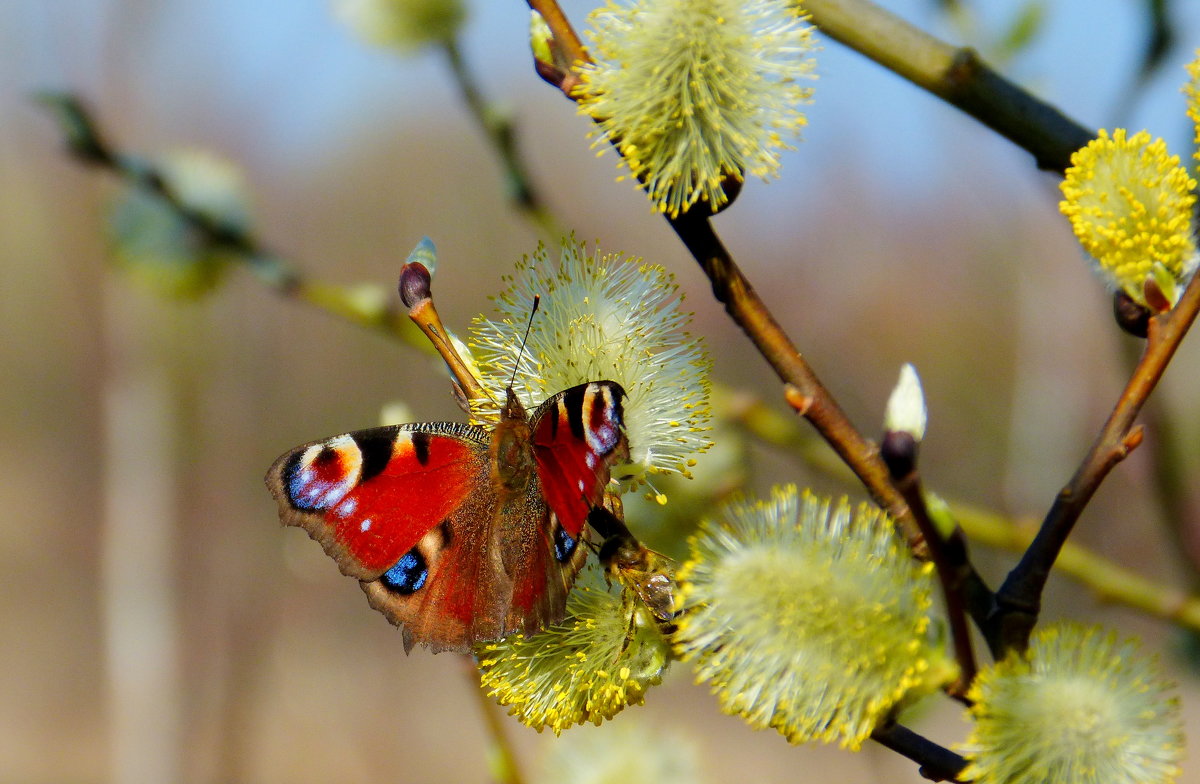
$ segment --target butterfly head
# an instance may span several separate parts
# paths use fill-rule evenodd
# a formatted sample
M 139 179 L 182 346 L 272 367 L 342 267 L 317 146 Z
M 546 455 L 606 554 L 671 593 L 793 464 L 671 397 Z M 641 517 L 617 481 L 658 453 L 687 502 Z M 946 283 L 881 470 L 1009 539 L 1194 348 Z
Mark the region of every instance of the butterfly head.
M 527 411 L 521 402 L 511 384 L 506 388 L 506 399 L 501 414 L 501 418 L 503 422 L 527 422 L 529 418 Z

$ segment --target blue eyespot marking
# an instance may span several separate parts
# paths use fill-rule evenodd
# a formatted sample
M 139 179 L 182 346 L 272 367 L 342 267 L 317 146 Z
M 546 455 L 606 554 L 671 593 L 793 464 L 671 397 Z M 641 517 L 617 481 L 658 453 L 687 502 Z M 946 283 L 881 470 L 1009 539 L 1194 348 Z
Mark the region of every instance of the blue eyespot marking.
M 295 453 L 285 467 L 282 478 L 285 485 L 287 497 L 293 507 L 303 511 L 324 511 L 339 503 L 354 487 L 357 482 L 361 464 L 361 454 L 348 436 L 338 436 L 322 444 L 316 444 Z
M 424 559 L 415 547 L 407 553 L 380 578 L 388 588 L 400 594 L 411 594 L 423 587 L 428 576 L 429 571 Z
M 559 524 L 554 530 L 554 549 L 556 559 L 560 562 L 566 562 L 571 556 L 577 545 L 577 540 L 571 538 Z

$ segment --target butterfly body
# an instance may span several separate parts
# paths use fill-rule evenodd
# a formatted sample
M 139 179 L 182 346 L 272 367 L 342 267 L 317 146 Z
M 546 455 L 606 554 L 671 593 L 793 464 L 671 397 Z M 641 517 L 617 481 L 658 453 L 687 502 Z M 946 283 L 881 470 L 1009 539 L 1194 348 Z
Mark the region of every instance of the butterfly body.
M 515 632 L 532 633 L 563 618 L 568 591 L 588 552 L 581 544 L 589 510 L 601 500 L 611 466 L 629 454 L 622 423 L 624 391 L 615 382 L 599 381 L 574 387 L 549 398 L 530 416 L 510 389 L 494 430 L 457 423 L 419 423 L 363 430 L 300 446 L 279 458 L 267 473 L 266 483 L 278 502 L 282 523 L 303 527 L 336 560 L 342 572 L 359 580 L 371 605 L 403 629 L 406 651 L 419 641 L 434 650 L 467 651 L 476 641 L 497 639 Z

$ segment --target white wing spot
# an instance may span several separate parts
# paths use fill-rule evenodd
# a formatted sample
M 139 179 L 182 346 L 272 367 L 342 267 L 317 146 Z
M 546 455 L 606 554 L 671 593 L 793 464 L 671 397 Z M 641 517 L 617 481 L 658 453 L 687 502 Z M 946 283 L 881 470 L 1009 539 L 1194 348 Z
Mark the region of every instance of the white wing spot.
M 364 519 L 360 525 L 360 532 L 367 532 L 370 528 L 372 524 L 372 520 L 368 519 Z

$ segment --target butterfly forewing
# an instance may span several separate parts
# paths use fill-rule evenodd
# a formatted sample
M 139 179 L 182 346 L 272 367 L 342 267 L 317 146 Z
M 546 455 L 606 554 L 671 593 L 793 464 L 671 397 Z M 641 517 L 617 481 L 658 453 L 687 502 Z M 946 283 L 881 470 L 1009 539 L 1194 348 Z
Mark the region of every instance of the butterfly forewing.
M 487 433 L 482 429 L 454 423 L 432 423 L 384 427 L 359 431 L 304 445 L 279 458 L 269 471 L 266 480 L 279 505 L 282 522 L 303 527 L 336 560 L 343 573 L 361 579 L 375 579 L 397 564 L 432 528 L 456 513 L 487 472 Z

